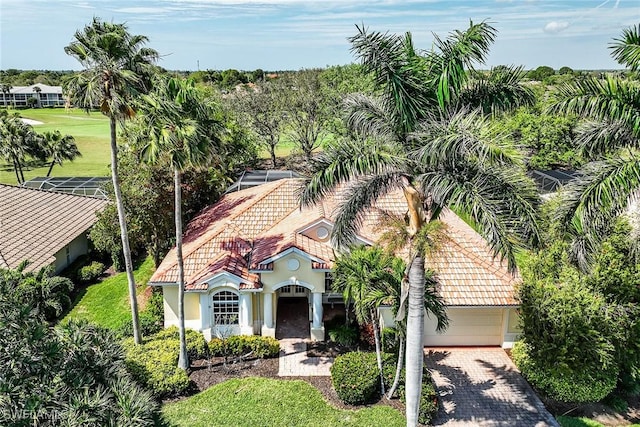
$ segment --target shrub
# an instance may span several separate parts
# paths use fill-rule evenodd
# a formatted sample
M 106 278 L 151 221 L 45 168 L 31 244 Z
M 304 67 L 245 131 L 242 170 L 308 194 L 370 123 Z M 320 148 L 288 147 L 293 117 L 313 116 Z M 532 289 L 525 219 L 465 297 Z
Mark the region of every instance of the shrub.
M 516 365 L 526 379 L 537 389 L 549 397 L 558 401 L 575 403 L 596 402 L 601 400 L 611 393 L 616 387 L 618 371 L 614 364 L 606 370 L 593 365 L 590 369 L 584 366 L 579 370 L 572 370 L 567 366 L 540 363 L 529 355 L 529 346 L 522 341 L 515 343 L 511 354 Z
M 163 329 L 162 320 L 157 318 L 146 311 L 141 311 L 139 317 L 141 332 L 142 336 L 149 336 L 157 333 Z M 115 328 L 115 332 L 116 336 L 122 339 L 133 336 L 133 332 L 132 319 L 124 319 L 121 324 Z
M 177 327 L 170 327 L 146 338 L 142 345 L 135 345 L 132 338 L 125 339 L 122 344 L 126 352 L 126 366 L 136 380 L 150 388 L 156 395 L 161 397 L 178 395 L 184 393 L 190 385 L 189 377 L 185 371 L 177 367 L 179 352 L 179 335 Z M 203 336 L 198 332 L 187 328 L 186 335 L 188 352 L 190 358 L 194 359 L 207 357 L 208 348 Z
M 350 352 L 336 358 L 330 370 L 333 385 L 340 399 L 347 404 L 355 405 L 367 403 L 378 397 L 380 382 L 375 353 L 354 352 Z
M 133 339 L 127 339 L 124 344 L 126 349 L 126 364 L 129 371 L 137 381 L 151 389 L 159 397 L 180 395 L 190 386 L 189 377 L 185 371 L 177 367 L 179 348 L 179 341 L 175 339 L 152 340 L 140 345 L 133 344 Z
M 251 352 L 257 358 L 269 358 L 277 356 L 280 350 L 280 346 L 278 341 L 271 337 L 237 335 L 225 339 L 213 338 L 209 343 L 209 351 L 212 356 L 240 356 Z
M 89 283 L 94 282 L 102 275 L 106 268 L 104 264 L 98 261 L 94 261 L 87 265 L 80 268 L 77 273 L 77 278 L 80 282 L 85 283 Z
M 353 346 L 357 343 L 358 337 L 358 331 L 353 327 L 345 325 L 339 325 L 328 331 L 328 333 L 330 340 L 342 345 L 349 347 Z
M 199 332 L 191 329 L 186 329 L 186 341 L 188 354 L 191 359 L 200 359 L 208 357 L 208 347 L 203 335 Z M 149 339 L 158 340 L 168 340 L 172 339 L 179 340 L 179 330 L 175 325 L 162 330 L 151 337 Z

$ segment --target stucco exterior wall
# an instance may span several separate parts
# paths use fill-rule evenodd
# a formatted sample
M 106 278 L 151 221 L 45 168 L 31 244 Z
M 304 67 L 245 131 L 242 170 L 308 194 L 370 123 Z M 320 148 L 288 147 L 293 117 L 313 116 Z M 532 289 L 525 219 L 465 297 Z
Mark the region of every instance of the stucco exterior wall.
M 325 273 L 311 270 L 311 260 L 295 253 L 290 253 L 274 261 L 273 271 L 261 274 L 261 279 L 264 286 L 264 292 L 273 292 L 282 285 L 291 284 L 299 284 L 309 288 L 313 292 L 325 292 Z M 290 269 L 290 263 L 296 262 L 291 260 L 296 260 L 299 264 L 298 268 L 294 270 Z
M 164 314 L 165 314 L 164 323 L 165 327 L 178 325 L 178 289 L 177 285 L 166 285 L 161 288 L 163 288 Z M 192 329 L 200 330 L 202 326 L 202 322 L 200 316 L 200 295 L 197 293 L 185 293 L 184 305 L 185 307 L 185 326 Z
M 54 263 L 55 273 L 59 273 L 67 267 L 81 255 L 88 253 L 88 240 L 85 233 L 82 233 L 55 254 L 55 265 Z

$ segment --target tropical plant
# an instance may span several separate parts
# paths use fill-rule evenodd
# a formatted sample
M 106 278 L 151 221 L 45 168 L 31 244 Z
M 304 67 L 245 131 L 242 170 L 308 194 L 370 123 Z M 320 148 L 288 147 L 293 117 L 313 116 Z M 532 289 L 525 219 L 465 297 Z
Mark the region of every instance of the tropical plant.
M 589 162 L 581 169 L 579 178 L 565 187 L 563 194 L 563 200 L 557 216 L 565 224 L 573 238 L 572 259 L 585 271 L 593 261 L 593 256 L 604 236 L 610 232 L 613 219 L 626 211 L 631 201 L 636 200 L 640 189 L 640 163 L 637 150 L 640 146 L 640 86 L 639 81 L 610 76 L 600 79 L 593 78 L 564 85 L 558 89 L 556 102 L 550 107 L 552 112 L 574 114 L 588 120 L 577 129 L 577 140 L 581 153 Z M 612 55 L 620 64 L 637 71 L 640 66 L 640 24 L 623 30 L 622 37 L 611 42 Z
M 196 88 L 193 81 L 173 78 L 167 79 L 157 78 L 154 92 L 143 97 L 141 120 L 147 125 L 142 127 L 148 131 L 148 138 L 142 152 L 143 157 L 153 163 L 164 157 L 168 158 L 173 169 L 175 198 L 174 205 L 176 256 L 178 267 L 178 313 L 180 337 L 180 352 L 178 362 L 179 367 L 186 370 L 189 366 L 185 332 L 184 295 L 184 263 L 182 253 L 182 195 L 181 184 L 182 172 L 190 165 L 204 165 L 219 151 L 222 128 L 220 122 L 214 120 L 214 115 L 210 105 L 206 102 Z
M 15 172 L 18 184 L 25 182 L 24 173 L 24 166 L 29 158 L 33 159 L 44 160 L 46 154 L 43 148 L 43 138 L 35 131 L 31 125 L 24 123 L 18 115 L 11 115 L 4 111 L 0 115 L 0 156 L 12 165 Z
M 63 135 L 57 130 L 51 132 L 47 132 L 43 135 L 46 153 L 51 162 L 46 176 L 49 177 L 55 164 L 61 165 L 64 160 L 72 161 L 77 157 L 82 156 L 78 149 L 73 136 L 69 135 Z
M 531 101 L 530 94 L 512 74 L 519 75 L 519 69 L 503 67 L 498 70 L 500 77 L 480 80 L 494 82 L 484 89 L 475 84 L 472 64 L 483 61 L 495 36 L 496 30 L 484 22 L 450 34 L 445 40 L 436 36 L 434 49 L 423 54 L 415 50 L 410 33 L 402 36 L 372 32 L 360 27 L 357 35 L 351 38 L 352 48 L 383 93 L 381 97 L 356 96 L 349 99 L 349 125 L 353 139 L 340 140 L 328 147 L 314 165 L 315 172 L 302 192 L 302 204 L 312 204 L 340 186 L 344 188 L 344 198 L 336 216 L 332 240 L 337 247 L 345 247 L 352 243 L 367 211 L 380 196 L 395 190 L 402 191 L 407 201 L 408 219 L 407 234 L 413 248 L 408 273 L 408 304 L 406 358 L 407 374 L 407 426 L 417 426 L 422 376 L 425 278 L 425 245 L 417 245 L 425 224 L 438 218 L 445 207 L 467 214 L 496 255 L 506 260 L 511 270 L 515 270 L 515 252 L 535 236 L 537 195 L 534 184 L 524 175 L 522 157 L 504 138 L 496 137 L 490 132 L 490 123 L 484 114 L 497 113 Z
M 153 426 L 159 415 L 158 406 L 149 392 L 139 386 L 126 371 L 123 351 L 111 332 L 83 322 L 68 322 L 53 329 L 43 319 L 43 313 L 32 308 L 32 304 L 16 293 L 6 291 L 8 286 L 6 279 L 13 280 L 10 276 L 0 276 L 0 348 L 0 363 L 2 370 L 0 377 L 0 424 L 15 426 L 64 426 L 108 425 Z
M 132 314 L 134 340 L 137 344 L 141 342 L 136 295 L 136 289 L 128 237 L 124 203 L 121 195 L 118 171 L 118 150 L 116 130 L 117 123 L 132 118 L 135 113 L 132 102 L 137 95 L 148 91 L 151 66 L 159 56 L 155 50 L 143 46 L 149 41 L 146 36 L 130 34 L 126 25 L 104 22 L 94 16 L 91 23 L 75 33 L 75 40 L 65 47 L 65 52 L 80 62 L 84 69 L 68 78 L 64 84 L 64 90 L 69 95 L 71 103 L 88 111 L 97 107 L 110 119 L 111 163 L 111 171 L 120 227 L 123 250 L 129 286 L 129 292 Z

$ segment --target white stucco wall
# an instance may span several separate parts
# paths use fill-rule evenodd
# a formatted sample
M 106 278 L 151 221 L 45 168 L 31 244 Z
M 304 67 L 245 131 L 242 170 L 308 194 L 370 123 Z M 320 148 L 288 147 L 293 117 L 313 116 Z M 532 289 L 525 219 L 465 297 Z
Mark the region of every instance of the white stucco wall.
M 165 327 L 174 326 L 178 326 L 178 289 L 177 285 L 163 285 L 164 317 L 164 323 Z M 185 307 L 185 327 L 196 330 L 201 330 L 200 305 L 200 297 L 198 293 L 185 293 L 185 297 L 184 301 Z
M 55 273 L 59 273 L 71 264 L 75 259 L 84 254 L 88 253 L 88 240 L 85 233 L 82 233 L 55 254 Z

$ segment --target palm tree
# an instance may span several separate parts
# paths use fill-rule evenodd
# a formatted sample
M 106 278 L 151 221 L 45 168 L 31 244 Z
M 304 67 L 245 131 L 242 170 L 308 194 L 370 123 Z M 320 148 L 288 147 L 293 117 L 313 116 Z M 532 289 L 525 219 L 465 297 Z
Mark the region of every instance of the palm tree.
M 167 158 L 173 168 L 175 200 L 176 255 L 179 273 L 178 286 L 178 310 L 180 349 L 178 366 L 186 370 L 189 366 L 188 354 L 186 344 L 184 306 L 184 266 L 182 252 L 182 215 L 181 180 L 182 172 L 189 166 L 201 166 L 211 159 L 219 145 L 218 133 L 221 127 L 213 119 L 214 114 L 195 86 L 194 81 L 171 78 L 167 80 L 159 78 L 156 82 L 154 93 L 143 97 L 142 110 L 143 114 L 141 118 L 147 139 L 142 151 L 144 157 L 151 162 L 156 162 L 163 158 Z
M 1 92 L 2 90 L 4 103 L 5 109 L 8 105 L 8 99 L 11 92 L 12 86 L 11 84 L 1 84 L 0 87 Z
M 111 160 L 111 171 L 120 227 L 132 312 L 134 340 L 137 344 L 141 342 L 136 295 L 136 289 L 127 230 L 127 226 L 118 173 L 118 151 L 116 131 L 116 124 L 134 116 L 135 112 L 131 102 L 135 96 L 148 90 L 150 66 L 158 59 L 158 54 L 155 50 L 144 47 L 148 40 L 144 35 L 131 35 L 125 25 L 104 22 L 94 17 L 93 21 L 82 30 L 75 31 L 75 40 L 65 47 L 65 52 L 79 61 L 85 69 L 64 82 L 65 91 L 70 97 L 70 102 L 87 110 L 98 107 L 110 120 Z
M 408 273 L 408 301 L 406 355 L 407 426 L 417 425 L 423 366 L 423 347 L 425 276 L 425 244 L 426 224 L 437 219 L 445 207 L 467 214 L 497 256 L 506 260 L 510 269 L 515 270 L 515 252 L 535 235 L 538 198 L 534 184 L 526 177 L 522 160 L 518 153 L 504 137 L 493 137 L 485 112 L 497 113 L 531 101 L 533 95 L 521 87 L 512 75 L 518 73 L 518 68 L 500 68 L 500 76 L 484 79 L 494 84 L 481 89 L 472 67 L 473 62 L 482 63 L 495 36 L 495 29 L 484 23 L 472 24 L 465 32 L 455 31 L 445 39 L 435 38 L 435 48 L 423 55 L 415 51 L 410 33 L 404 36 L 376 33 L 358 27 L 358 34 L 351 39 L 352 49 L 360 59 L 365 70 L 372 73 L 383 96 L 376 98 L 361 96 L 353 97 L 347 102 L 350 112 L 348 123 L 353 138 L 340 141 L 329 147 L 315 163 L 315 171 L 302 193 L 301 204 L 312 204 L 341 186 L 345 188 L 343 202 L 337 213 L 332 238 L 335 246 L 344 247 L 352 243 L 366 212 L 380 196 L 394 190 L 403 191 L 407 204 L 406 232 L 412 247 Z
M 41 105 L 40 94 L 42 90 L 39 86 L 35 86 L 34 85 L 33 90 L 36 95 L 36 101 L 37 99 L 36 105 L 39 106 Z
M 374 290 L 394 287 L 393 283 L 398 277 L 393 275 L 392 265 L 393 258 L 385 255 L 379 247 L 370 248 L 360 247 L 338 257 L 333 274 L 334 281 L 333 285 L 335 290 L 342 293 L 345 301 L 352 301 L 356 319 L 360 323 L 371 323 L 373 327 L 377 362 L 380 376 L 382 393 L 385 393 L 380 340 L 378 306 L 384 302 L 382 299 L 375 300 L 380 303 L 376 306 L 369 297 Z
M 61 165 L 64 160 L 72 161 L 77 157 L 82 156 L 78 149 L 73 136 L 69 135 L 63 135 L 57 130 L 51 132 L 47 132 L 43 134 L 47 157 L 51 159 L 51 163 L 46 176 L 49 177 L 55 164 Z
M 44 158 L 43 141 L 41 136 L 34 130 L 32 126 L 25 123 L 16 115 L 3 114 L 0 118 L 0 157 L 11 163 L 15 172 L 18 185 L 25 181 L 23 166 L 29 157 L 40 159 Z
M 640 187 L 640 163 L 637 150 L 640 146 L 640 86 L 638 81 L 609 76 L 603 79 L 593 79 L 566 84 L 558 89 L 556 102 L 550 107 L 552 112 L 576 115 L 588 120 L 578 128 L 577 143 L 583 156 L 591 161 L 582 168 L 578 179 L 566 186 L 563 192 L 563 200 L 557 216 L 562 223 L 568 225 L 569 232 L 573 237 L 571 256 L 583 270 L 588 269 L 593 260 L 593 255 L 603 238 L 609 231 L 614 218 L 625 212 L 632 200 L 638 198 Z M 611 42 L 612 56 L 622 65 L 628 66 L 632 71 L 640 70 L 640 24 L 623 30 L 622 37 Z

